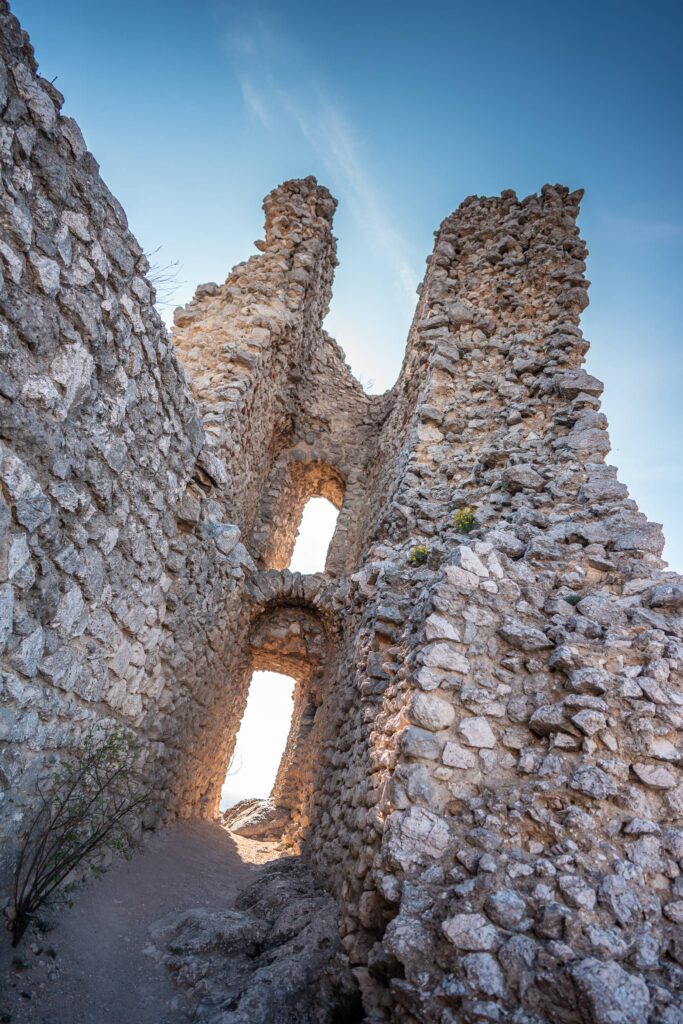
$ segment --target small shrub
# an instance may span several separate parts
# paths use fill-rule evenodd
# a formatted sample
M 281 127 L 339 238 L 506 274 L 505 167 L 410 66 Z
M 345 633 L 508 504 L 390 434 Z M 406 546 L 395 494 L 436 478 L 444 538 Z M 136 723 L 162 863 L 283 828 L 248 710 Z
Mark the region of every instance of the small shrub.
M 425 564 L 429 556 L 429 548 L 423 545 L 419 545 L 412 548 L 409 558 L 409 563 L 412 565 L 419 566 Z
M 579 603 L 582 598 L 581 594 L 574 593 L 570 593 L 564 597 L 565 602 L 573 606 L 575 606 Z
M 458 532 L 464 533 L 468 533 L 476 526 L 476 509 L 472 507 L 466 507 L 455 512 L 453 517 L 452 524 Z
M 128 853 L 134 846 L 132 831 L 137 822 L 140 810 L 150 801 L 150 791 L 143 784 L 136 767 L 139 748 L 133 737 L 120 727 L 105 733 L 99 732 L 89 735 L 55 770 L 44 790 L 39 788 L 39 808 L 24 835 L 15 871 L 12 904 L 6 913 L 14 947 L 18 944 L 32 917 L 41 907 L 56 902 L 69 902 L 69 894 L 88 873 L 100 874 L 104 869 L 104 862 L 109 853 Z

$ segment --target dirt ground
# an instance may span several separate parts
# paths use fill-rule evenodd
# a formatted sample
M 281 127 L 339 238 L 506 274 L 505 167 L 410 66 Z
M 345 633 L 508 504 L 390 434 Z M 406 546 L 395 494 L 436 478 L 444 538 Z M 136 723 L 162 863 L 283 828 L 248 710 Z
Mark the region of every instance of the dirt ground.
M 55 928 L 43 933 L 31 926 L 17 949 L 12 949 L 8 933 L 0 929 L 0 1021 L 15 1024 L 180 1024 L 187 1019 L 177 1002 L 167 971 L 145 953 L 149 926 L 169 912 L 207 906 L 222 908 L 231 906 L 237 893 L 254 879 L 260 865 L 280 856 L 273 844 L 245 839 L 230 833 L 217 824 L 203 821 L 178 822 L 156 833 L 130 861 L 120 861 L 101 879 L 82 888 L 72 908 L 49 913 Z

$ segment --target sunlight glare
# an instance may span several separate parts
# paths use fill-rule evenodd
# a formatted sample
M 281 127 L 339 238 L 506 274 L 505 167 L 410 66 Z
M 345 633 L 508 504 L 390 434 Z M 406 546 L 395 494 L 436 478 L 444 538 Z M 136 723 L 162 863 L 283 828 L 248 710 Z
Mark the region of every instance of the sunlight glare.
M 273 672 L 255 671 L 251 679 L 246 708 L 237 736 L 234 758 L 222 788 L 221 799 L 221 810 L 225 810 L 241 800 L 249 798 L 267 798 L 270 794 L 290 729 L 293 706 L 293 693 L 295 682 L 291 677 Z
M 335 530 L 338 511 L 325 497 L 313 497 L 306 503 L 289 568 L 293 572 L 297 572 L 310 574 L 324 571 L 328 548 Z

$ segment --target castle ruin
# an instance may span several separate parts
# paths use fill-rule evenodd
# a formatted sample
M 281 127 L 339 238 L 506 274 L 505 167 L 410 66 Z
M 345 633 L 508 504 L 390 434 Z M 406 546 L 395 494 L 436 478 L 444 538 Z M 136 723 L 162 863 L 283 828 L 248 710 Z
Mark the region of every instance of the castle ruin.
M 397 381 L 383 396 L 367 396 L 321 324 L 329 306 L 335 262 L 334 199 L 314 178 L 284 182 L 265 199 L 265 240 L 221 285 L 204 285 L 177 315 L 171 340 L 155 309 L 148 263 L 55 87 L 38 76 L 31 45 L 4 0 L 0 0 L 0 752 L 0 837 L 6 875 L 44 764 L 98 723 L 122 723 L 137 732 L 162 810 L 153 825 L 186 816 L 214 817 L 254 668 L 286 672 L 297 680 L 292 727 L 273 792 L 274 825 L 339 903 L 341 942 L 371 1021 L 629 1024 L 683 1023 L 683 618 L 683 581 L 661 562 L 662 530 L 643 516 L 606 459 L 610 447 L 599 382 L 581 367 L 587 348 L 578 321 L 587 304 L 586 249 L 575 225 L 582 193 L 551 185 L 531 196 L 470 197 L 439 226 Z M 311 496 L 325 496 L 340 510 L 324 573 L 307 576 L 287 571 L 303 507 Z

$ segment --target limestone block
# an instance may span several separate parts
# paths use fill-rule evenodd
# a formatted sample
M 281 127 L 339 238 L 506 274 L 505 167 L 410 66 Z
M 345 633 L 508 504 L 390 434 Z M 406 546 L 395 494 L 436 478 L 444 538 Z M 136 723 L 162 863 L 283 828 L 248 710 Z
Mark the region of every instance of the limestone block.
M 442 760 L 445 765 L 465 770 L 475 767 L 477 763 L 477 759 L 476 754 L 457 743 L 450 741 L 445 744 L 442 754 Z
M 10 663 L 16 671 L 31 678 L 37 674 L 38 666 L 43 653 L 45 639 L 43 629 L 38 627 L 22 641 L 10 657 Z
M 442 929 L 448 940 L 456 949 L 464 951 L 488 951 L 497 949 L 500 944 L 502 938 L 497 928 L 492 925 L 483 915 L 475 913 L 459 913 L 443 921 Z
M 571 975 L 581 997 L 585 1000 L 592 1019 L 597 1024 L 640 1024 L 647 1019 L 650 1005 L 650 997 L 647 986 L 644 980 L 625 971 L 620 965 L 613 961 L 604 962 L 593 958 L 586 958 L 571 968 Z
M 434 732 L 448 728 L 454 720 L 455 712 L 451 704 L 434 694 L 420 693 L 413 697 L 410 707 L 410 715 L 413 722 L 423 728 Z
M 523 651 L 535 651 L 554 646 L 552 642 L 542 631 L 535 627 L 529 626 L 518 620 L 508 619 L 498 630 L 499 634 L 512 646 Z
M 441 741 L 434 736 L 432 732 L 415 726 L 411 726 L 403 730 L 401 735 L 400 746 L 402 753 L 408 756 L 421 758 L 432 761 L 439 758 L 442 746 Z
M 425 649 L 424 658 L 424 665 L 429 668 L 441 668 L 459 674 L 466 674 L 469 670 L 469 663 L 467 659 L 453 644 L 446 642 L 432 643 Z
M 493 748 L 496 744 L 496 737 L 486 718 L 480 717 L 473 717 L 469 718 L 463 718 L 458 725 L 458 730 L 462 736 L 466 745 L 477 748 Z
M 651 765 L 646 763 L 636 763 L 631 766 L 634 773 L 643 784 L 652 789 L 671 789 L 676 786 L 678 779 L 670 770 L 662 766 Z
M 443 857 L 449 845 L 450 835 L 448 827 L 441 817 L 424 808 L 413 807 L 406 811 L 395 811 L 388 817 L 384 834 L 383 847 L 387 860 L 395 869 L 406 871 L 416 865 L 427 863 Z

